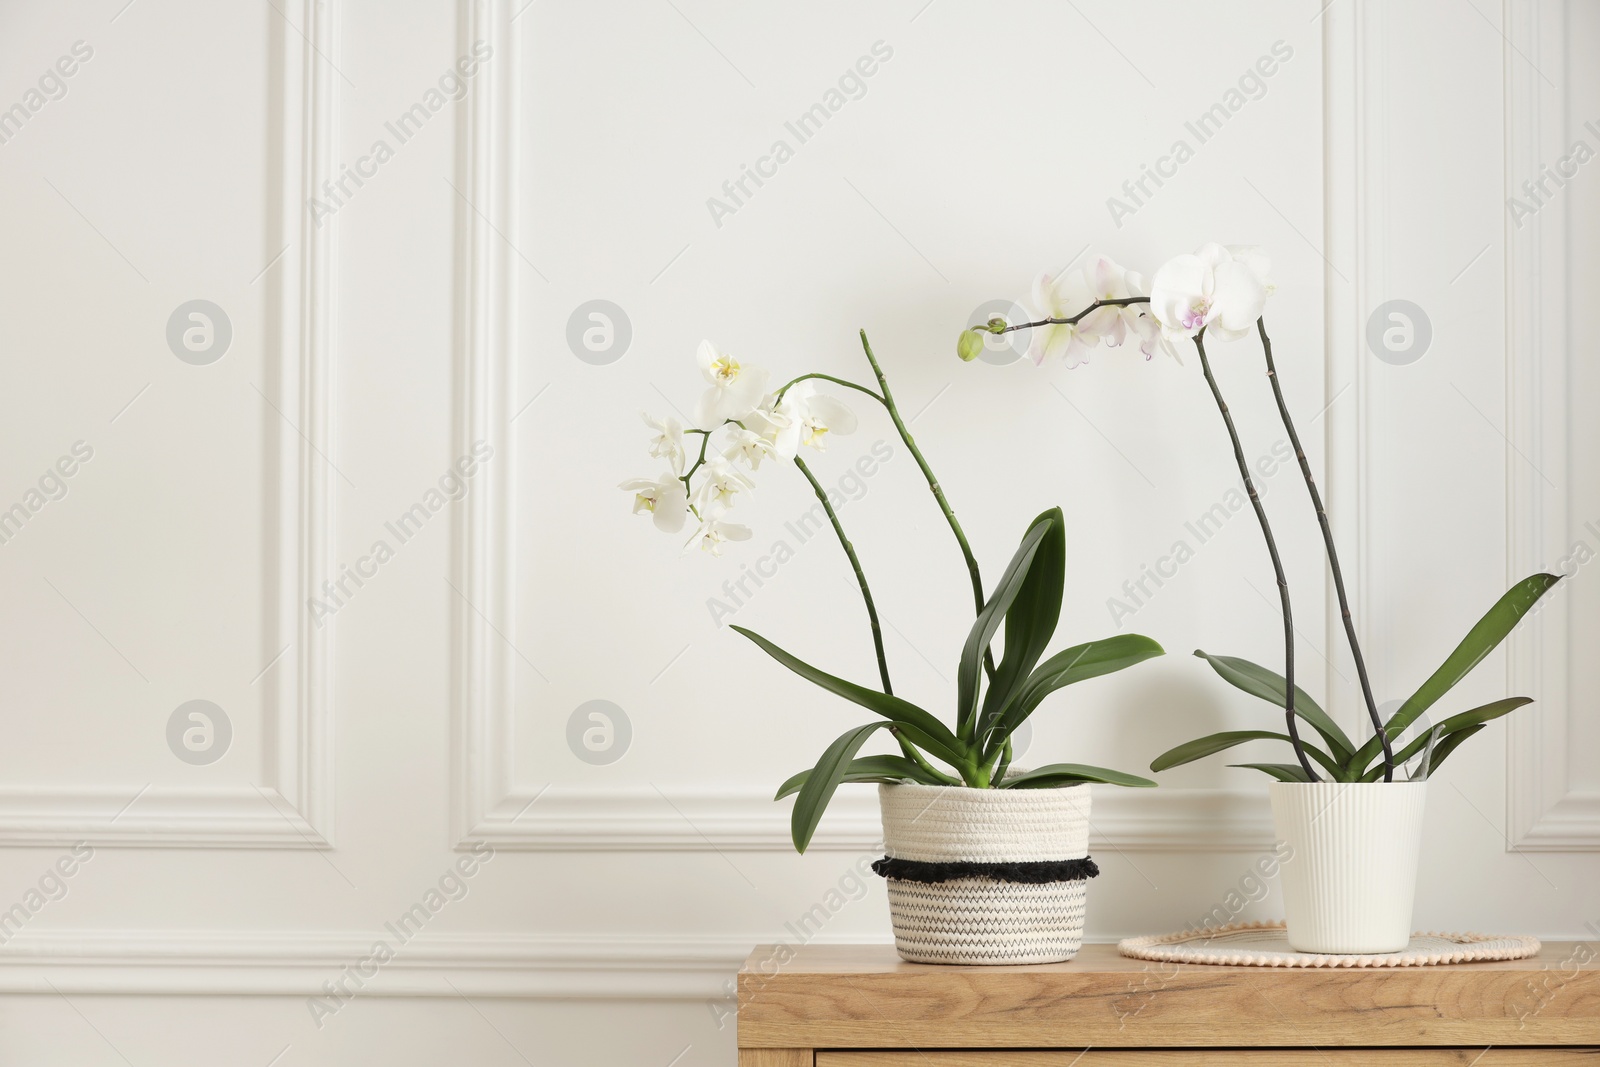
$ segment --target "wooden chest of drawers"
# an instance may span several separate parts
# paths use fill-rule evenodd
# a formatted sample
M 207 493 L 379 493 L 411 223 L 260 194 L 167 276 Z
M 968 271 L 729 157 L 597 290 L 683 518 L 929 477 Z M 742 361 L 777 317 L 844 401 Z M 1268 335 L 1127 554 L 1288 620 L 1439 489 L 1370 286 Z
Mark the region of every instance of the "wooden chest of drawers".
M 1087 945 L 1070 964 L 1010 967 L 938 967 L 903 963 L 889 946 L 764 946 L 753 952 L 739 976 L 739 1067 L 1222 1067 L 1349 1067 L 1377 1062 L 1405 1067 L 1557 1067 L 1600 1062 L 1600 949 L 1585 944 L 1548 942 L 1537 957 L 1521 961 L 1403 969 L 1273 969 L 1149 963 L 1120 957 L 1111 945 Z

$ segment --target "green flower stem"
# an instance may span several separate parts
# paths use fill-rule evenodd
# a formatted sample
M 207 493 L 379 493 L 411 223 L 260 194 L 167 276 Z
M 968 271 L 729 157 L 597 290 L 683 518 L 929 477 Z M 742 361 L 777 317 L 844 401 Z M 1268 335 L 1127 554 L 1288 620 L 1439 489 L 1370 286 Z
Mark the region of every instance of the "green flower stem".
M 1230 437 L 1236 461 L 1264 536 L 1279 588 L 1285 634 L 1285 711 L 1288 731 L 1297 759 L 1311 782 L 1321 781 L 1312 767 L 1298 733 L 1294 703 L 1295 697 L 1294 670 L 1294 635 L 1289 590 L 1284 570 L 1266 513 L 1250 474 L 1250 469 L 1228 407 L 1214 378 L 1203 344 L 1204 327 L 1194 338 L 1204 376 L 1218 406 Z
M 802 458 L 795 456 L 794 462 L 810 484 L 827 515 L 842 547 L 854 571 L 868 614 L 884 694 L 892 694 L 892 686 L 888 669 L 880 624 L 873 598 L 858 557 L 821 485 Z
M 774 404 L 780 401 L 790 388 L 803 381 L 814 379 L 824 380 L 835 384 L 861 392 L 881 403 L 885 403 L 884 397 L 864 386 L 850 381 L 819 372 L 815 372 L 802 375 L 785 384 L 775 395 Z
M 690 486 L 690 480 L 694 474 L 705 462 L 708 443 L 712 430 L 689 429 L 683 432 L 688 433 L 697 433 L 702 435 L 702 442 L 697 459 L 685 474 L 678 477 L 686 487 Z
M 858 557 L 822 487 L 803 459 L 798 456 L 793 460 L 812 487 L 825 512 L 854 571 L 868 614 L 884 693 L 892 694 L 892 685 L 888 671 L 881 629 L 873 598 Z M 929 774 L 948 785 L 960 785 L 961 781 L 939 771 L 896 730 L 892 730 L 905 756 Z
M 889 414 L 902 441 L 913 456 L 958 543 L 968 570 L 974 597 L 975 613 L 981 612 L 985 599 L 978 565 L 965 534 L 937 479 L 902 419 L 883 371 L 877 361 L 863 329 L 860 334 L 864 350 L 880 388 L 881 394 L 857 383 L 821 373 L 803 375 L 785 384 L 775 396 L 780 400 L 792 386 L 808 379 L 821 379 L 862 393 L 881 403 Z M 992 679 L 995 669 L 992 653 L 985 649 L 985 666 L 988 674 Z
M 1264 318 L 1258 318 L 1258 332 L 1262 343 L 1267 370 L 1281 418 L 1297 458 L 1320 525 L 1345 630 L 1351 650 L 1369 717 L 1382 744 L 1384 756 L 1384 782 L 1392 782 L 1395 763 L 1391 742 L 1375 703 L 1363 655 L 1353 621 L 1339 560 L 1326 511 L 1307 459 L 1288 411 L 1274 363 L 1270 339 L 1265 331 Z
M 905 424 L 895 403 L 885 375 L 876 359 L 863 329 L 860 336 L 866 356 L 873 370 L 882 394 L 880 399 L 889 413 L 901 439 L 914 458 L 929 485 L 930 489 L 959 545 L 969 573 L 976 613 L 981 613 L 985 600 L 979 567 L 965 534 L 938 481 Z M 985 648 L 985 669 L 991 681 L 995 672 L 992 652 Z M 966 730 L 970 734 L 974 724 L 969 723 Z M 969 735 L 963 740 L 972 741 Z

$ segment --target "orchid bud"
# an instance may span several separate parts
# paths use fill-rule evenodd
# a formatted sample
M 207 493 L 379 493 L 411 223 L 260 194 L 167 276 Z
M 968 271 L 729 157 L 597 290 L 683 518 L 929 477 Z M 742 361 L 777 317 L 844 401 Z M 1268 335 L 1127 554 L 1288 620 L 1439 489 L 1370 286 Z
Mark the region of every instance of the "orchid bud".
M 958 340 L 957 353 L 960 359 L 965 362 L 971 362 L 984 352 L 985 344 L 984 338 L 978 330 L 970 329 L 962 332 Z
M 1008 325 L 1003 317 L 996 316 L 989 319 L 986 326 L 990 333 L 998 335 L 1004 333 Z

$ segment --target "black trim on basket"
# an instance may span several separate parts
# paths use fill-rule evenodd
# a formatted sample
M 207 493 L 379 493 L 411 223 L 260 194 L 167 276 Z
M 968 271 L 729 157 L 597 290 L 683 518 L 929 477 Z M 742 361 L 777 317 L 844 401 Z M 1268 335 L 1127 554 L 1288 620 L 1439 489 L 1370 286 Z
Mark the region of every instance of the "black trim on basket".
M 1089 856 L 1067 860 L 1016 862 L 927 862 L 885 857 L 872 863 L 874 872 L 886 878 L 929 884 L 936 884 L 963 878 L 987 878 L 995 881 L 1023 884 L 1040 884 L 1086 880 L 1097 876 L 1100 870 Z

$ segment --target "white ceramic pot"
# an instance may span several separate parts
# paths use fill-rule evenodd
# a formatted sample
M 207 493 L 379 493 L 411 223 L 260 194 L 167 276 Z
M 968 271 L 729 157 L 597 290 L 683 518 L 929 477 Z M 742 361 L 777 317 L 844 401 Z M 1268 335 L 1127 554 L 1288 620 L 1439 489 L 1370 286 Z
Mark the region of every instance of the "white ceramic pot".
M 1406 948 L 1411 938 L 1413 906 L 1423 824 L 1426 781 L 1382 783 L 1270 783 L 1269 790 L 1277 838 L 1293 851 L 1281 868 L 1288 938 L 1292 947 L 1301 952 L 1356 954 L 1392 952 Z
M 877 867 L 887 880 L 891 918 L 899 954 L 910 962 L 956 964 L 1008 964 L 1060 962 L 1072 959 L 1081 946 L 1088 879 L 1095 869 L 1087 854 L 1090 788 L 1087 784 L 1051 789 L 978 789 L 905 783 L 879 785 L 886 857 Z

